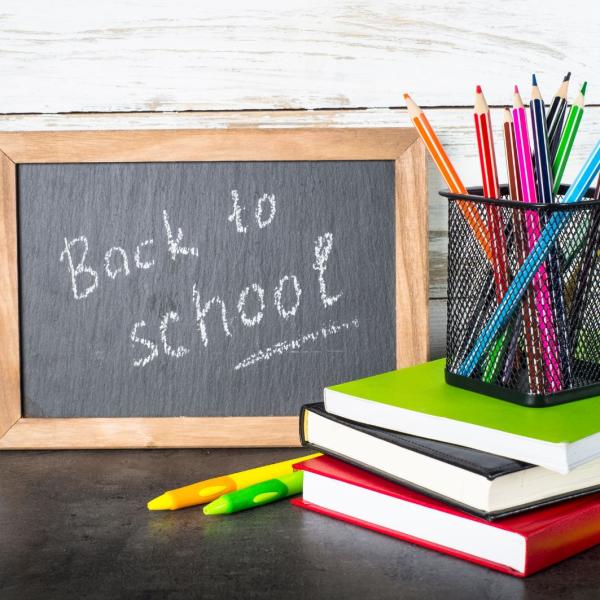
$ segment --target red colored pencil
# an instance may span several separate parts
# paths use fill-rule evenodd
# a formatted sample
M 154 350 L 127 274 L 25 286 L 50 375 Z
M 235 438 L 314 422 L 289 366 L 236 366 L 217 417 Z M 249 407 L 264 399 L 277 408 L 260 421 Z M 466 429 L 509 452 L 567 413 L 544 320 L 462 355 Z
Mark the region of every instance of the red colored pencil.
M 475 126 L 483 185 L 483 195 L 488 198 L 499 198 L 500 193 L 490 114 L 481 86 L 477 85 L 476 91 L 474 113 Z M 491 204 L 486 204 L 487 222 L 493 258 L 492 264 L 497 302 L 501 301 L 508 288 L 509 280 L 509 270 L 504 222 L 501 209 Z M 497 376 L 510 336 L 508 328 L 499 336 L 489 354 L 483 369 L 482 380 L 486 382 L 492 382 Z
M 484 196 L 488 198 L 498 198 L 500 194 L 489 109 L 482 91 L 481 86 L 477 86 L 476 91 L 474 116 L 483 185 Z M 487 203 L 486 207 L 488 220 L 489 237 L 492 248 L 494 276 L 496 287 L 496 295 L 499 302 L 508 288 L 508 264 L 506 250 L 506 241 L 501 212 L 497 207 Z

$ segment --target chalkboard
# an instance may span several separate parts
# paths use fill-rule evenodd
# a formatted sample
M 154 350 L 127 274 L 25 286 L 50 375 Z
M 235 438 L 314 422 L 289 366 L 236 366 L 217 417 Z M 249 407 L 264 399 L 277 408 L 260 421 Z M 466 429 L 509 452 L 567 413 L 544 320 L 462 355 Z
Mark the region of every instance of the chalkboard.
M 295 415 L 303 403 L 321 400 L 323 386 L 395 368 L 396 359 L 395 172 L 392 160 L 326 161 L 110 163 L 73 164 L 19 164 L 17 185 L 22 404 L 24 417 L 119 417 Z

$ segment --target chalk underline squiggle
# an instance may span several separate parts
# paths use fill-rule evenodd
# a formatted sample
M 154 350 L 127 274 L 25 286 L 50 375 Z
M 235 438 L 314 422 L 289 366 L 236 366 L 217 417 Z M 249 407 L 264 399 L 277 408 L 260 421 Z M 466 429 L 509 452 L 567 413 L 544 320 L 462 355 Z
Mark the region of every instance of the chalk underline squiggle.
M 259 362 L 270 360 L 274 355 L 282 355 L 287 352 L 298 349 L 309 342 L 315 342 L 321 338 L 324 339 L 328 337 L 350 329 L 359 327 L 359 319 L 354 317 L 353 321 L 341 323 L 331 323 L 295 339 L 279 342 L 269 347 L 259 350 L 240 361 L 234 368 L 234 370 L 239 370 L 253 365 Z

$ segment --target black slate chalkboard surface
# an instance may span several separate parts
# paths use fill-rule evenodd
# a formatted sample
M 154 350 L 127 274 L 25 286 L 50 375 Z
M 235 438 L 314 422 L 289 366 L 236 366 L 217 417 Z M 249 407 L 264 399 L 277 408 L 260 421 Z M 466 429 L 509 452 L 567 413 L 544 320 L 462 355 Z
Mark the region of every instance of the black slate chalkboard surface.
M 18 166 L 20 303 L 23 415 L 29 417 L 79 417 L 295 415 L 302 403 L 320 401 L 323 386 L 395 368 L 395 300 L 394 161 L 300 161 L 296 162 L 224 162 L 69 164 L 23 164 Z

